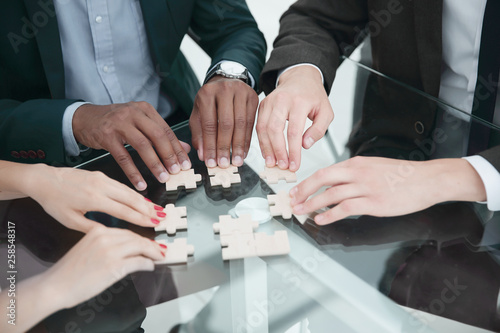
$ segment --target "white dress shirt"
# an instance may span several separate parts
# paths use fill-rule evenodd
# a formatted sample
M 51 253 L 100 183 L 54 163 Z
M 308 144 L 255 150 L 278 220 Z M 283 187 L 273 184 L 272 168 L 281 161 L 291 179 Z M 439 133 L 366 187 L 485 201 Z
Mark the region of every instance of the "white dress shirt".
M 442 36 L 442 67 L 439 98 L 456 108 L 466 112 L 471 113 L 477 77 L 479 53 L 481 38 L 483 18 L 486 4 L 486 0 L 443 0 Z M 488 209 L 494 211 L 500 210 L 500 174 L 492 164 L 479 155 L 464 157 L 474 168 L 482 179 L 487 195 Z M 497 94 L 494 118 L 494 123 L 500 126 L 500 89 Z M 468 135 L 459 134 L 457 138 L 465 138 L 467 142 L 460 141 L 455 143 L 458 147 L 467 147 Z M 278 85 L 280 75 L 298 65 L 294 65 L 280 72 L 277 79 Z M 449 139 L 447 145 L 454 144 Z M 298 64 L 302 65 L 312 65 L 310 64 Z
M 139 0 L 122 0 L 118 1 L 98 0 L 55 0 L 54 5 L 56 10 L 65 72 L 65 93 L 67 99 L 79 99 L 86 101 L 74 103 L 66 108 L 63 118 L 63 137 L 66 153 L 70 156 L 77 156 L 81 152 L 73 135 L 72 124 L 73 114 L 82 104 L 89 103 L 100 105 L 123 103 L 134 101 L 145 101 L 151 104 L 164 119 L 174 110 L 173 101 L 160 92 L 161 78 L 154 67 L 150 52 L 140 4 Z M 249 75 L 253 87 L 254 78 Z

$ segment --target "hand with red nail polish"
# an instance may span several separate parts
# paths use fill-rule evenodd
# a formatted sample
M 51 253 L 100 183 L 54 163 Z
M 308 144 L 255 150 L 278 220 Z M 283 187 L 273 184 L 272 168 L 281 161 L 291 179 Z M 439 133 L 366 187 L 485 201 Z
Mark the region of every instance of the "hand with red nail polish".
M 87 232 L 99 223 L 86 218 L 85 214 L 90 211 L 99 211 L 138 225 L 146 227 L 154 227 L 153 217 L 156 221 L 164 218 L 163 208 L 155 204 L 135 191 L 99 172 L 93 172 L 70 168 L 56 168 L 41 164 L 31 165 L 0 161 L 0 200 L 10 198 L 29 196 L 38 202 L 45 210 L 50 215 L 67 227 L 78 231 Z
M 163 259 L 166 251 L 163 246 L 128 230 L 99 226 L 94 228 L 87 234 L 54 265 L 42 273 L 17 282 L 16 297 L 16 303 L 23 304 L 22 310 L 16 313 L 16 326 L 9 325 L 5 319 L 0 322 L 0 332 L 26 332 L 34 325 L 53 313 L 59 310 L 73 307 L 95 296 L 130 273 L 138 271 L 153 271 L 155 266 L 154 261 Z M 0 304 L 2 308 L 8 306 L 10 297 L 7 289 L 0 292 Z M 44 302 L 31 302 L 34 298 Z

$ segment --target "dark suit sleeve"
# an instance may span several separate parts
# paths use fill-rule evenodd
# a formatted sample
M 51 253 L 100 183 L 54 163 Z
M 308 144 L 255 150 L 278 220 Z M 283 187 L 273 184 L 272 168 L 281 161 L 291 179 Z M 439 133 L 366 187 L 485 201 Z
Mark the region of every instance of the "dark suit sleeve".
M 487 160 L 500 172 L 500 146 L 496 146 L 494 147 L 489 149 L 478 154 Z
M 211 67 L 222 60 L 228 60 L 238 62 L 245 66 L 250 72 L 256 81 L 256 89 L 258 86 L 259 75 L 264 64 L 267 46 L 263 35 L 259 30 L 256 23 L 245 2 L 241 0 L 200 0 L 196 2 L 191 23 L 191 29 L 196 36 L 195 40 L 212 59 L 212 63 Z
M 362 41 L 361 33 L 368 20 L 366 0 L 352 0 L 348 1 L 334 0 L 299 0 L 284 13 L 280 21 L 280 32 L 274 43 L 274 48 L 261 76 L 261 87 L 267 95 L 274 89 L 278 71 L 299 63 L 310 63 L 319 67 L 324 75 L 325 82 L 325 88 L 329 94 L 334 79 L 336 70 L 340 62 L 340 55 L 352 51 L 354 45 Z
M 65 108 L 76 101 L 74 100 L 56 100 L 40 99 L 21 102 L 10 99 L 0 99 L 0 159 L 28 163 L 35 163 L 60 164 L 65 163 L 66 157 L 62 135 L 62 120 Z M 25 156 L 31 152 L 31 156 Z M 36 152 L 36 156 L 32 152 Z

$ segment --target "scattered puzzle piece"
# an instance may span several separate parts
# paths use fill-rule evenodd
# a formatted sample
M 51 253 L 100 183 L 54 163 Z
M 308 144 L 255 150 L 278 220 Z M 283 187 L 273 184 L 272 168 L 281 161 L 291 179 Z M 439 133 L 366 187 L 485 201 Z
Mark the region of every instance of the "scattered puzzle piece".
M 296 182 L 297 181 L 297 177 L 295 173 L 287 169 L 285 170 L 280 169 L 278 166 L 272 167 L 270 168 L 266 166 L 263 172 L 262 171 L 259 175 L 261 178 L 266 180 L 268 184 L 277 184 L 279 180 L 284 180 L 288 183 Z
M 290 219 L 292 216 L 292 209 L 290 203 L 291 199 L 288 192 L 284 191 L 278 191 L 278 193 L 274 195 L 269 195 L 267 196 L 270 207 L 270 211 L 272 216 L 277 216 L 281 215 L 285 219 Z
M 166 183 L 166 191 L 174 191 L 178 189 L 178 187 L 183 186 L 187 189 L 194 189 L 198 186 L 196 183 L 201 181 L 202 178 L 200 174 L 195 174 L 193 168 L 188 170 L 182 170 L 177 174 L 170 174 L 170 178 Z
M 237 183 L 241 183 L 241 178 L 238 173 L 238 167 L 232 165 L 227 168 L 214 167 L 212 168 L 207 168 L 209 176 L 210 174 L 210 180 L 211 186 L 222 185 L 223 188 L 229 188 L 233 184 Z
M 155 231 L 160 231 L 164 230 L 170 235 L 175 234 L 177 230 L 182 230 L 187 229 L 187 218 L 185 218 L 187 214 L 186 207 L 177 207 L 173 204 L 168 204 L 163 210 L 166 214 L 166 220 L 160 221 L 159 225 L 155 227 Z
M 256 253 L 259 256 L 263 256 L 282 255 L 290 253 L 290 246 L 287 233 L 285 230 L 279 230 L 272 235 L 268 235 L 264 233 L 254 233 Z
M 268 235 L 264 233 L 250 233 L 238 234 L 238 233 L 221 236 L 222 254 L 223 260 L 228 260 L 259 256 L 267 256 L 288 254 L 290 251 L 290 247 L 287 233 L 284 229 L 276 232 L 272 235 Z
M 219 233 L 221 236 L 230 234 L 239 233 L 237 234 L 251 233 L 258 228 L 259 224 L 258 222 L 252 220 L 250 214 L 246 214 L 234 220 L 230 215 L 223 215 L 219 216 L 219 222 L 213 224 L 214 233 Z
M 161 260 L 155 261 L 156 264 L 172 264 L 187 263 L 188 257 L 190 255 L 192 256 L 194 253 L 194 246 L 187 243 L 187 238 L 177 238 L 171 243 L 169 243 L 164 240 L 157 240 L 158 243 L 163 244 L 167 246 L 165 253 L 165 258 Z

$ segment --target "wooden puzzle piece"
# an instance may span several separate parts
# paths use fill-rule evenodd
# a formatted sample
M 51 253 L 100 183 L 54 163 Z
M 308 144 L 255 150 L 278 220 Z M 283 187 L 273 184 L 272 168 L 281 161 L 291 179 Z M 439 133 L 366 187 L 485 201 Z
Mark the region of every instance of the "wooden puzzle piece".
M 170 174 L 170 178 L 166 183 L 166 191 L 177 191 L 178 187 L 183 186 L 187 189 L 195 189 L 197 186 L 197 182 L 200 182 L 202 178 L 200 174 L 195 174 L 194 169 L 182 170 L 177 174 Z
M 238 173 L 238 167 L 232 165 L 227 168 L 222 168 L 218 167 L 208 168 L 207 169 L 210 176 L 210 182 L 211 186 L 215 186 L 222 185 L 223 188 L 229 188 L 233 184 L 237 183 L 241 183 L 241 178 Z
M 290 203 L 291 199 L 288 192 L 284 191 L 279 191 L 274 195 L 269 195 L 267 196 L 270 207 L 270 211 L 272 216 L 281 216 L 285 219 L 290 219 L 292 216 L 292 208 Z
M 186 207 L 177 207 L 173 204 L 167 204 L 163 211 L 166 213 L 166 218 L 162 221 L 155 227 L 155 231 L 160 231 L 164 230 L 170 235 L 175 234 L 177 230 L 182 230 L 187 229 L 187 218 L 185 218 L 187 214 Z
M 155 264 L 172 264 L 187 263 L 188 257 L 194 255 L 194 246 L 187 243 L 187 238 L 177 238 L 171 243 L 169 243 L 165 240 L 157 240 L 158 244 L 163 244 L 167 246 L 165 253 L 165 257 L 161 260 L 155 261 Z
M 287 232 L 284 230 L 274 232 L 276 233 L 272 235 L 268 235 L 264 233 L 257 233 L 233 234 L 221 236 L 221 245 L 226 247 L 222 247 L 222 256 L 223 260 L 228 260 L 259 256 L 268 256 L 289 254 L 290 248 Z
M 266 166 L 263 172 L 262 171 L 259 175 L 261 178 L 266 180 L 268 184 L 277 184 L 279 180 L 284 180 L 288 183 L 296 182 L 297 181 L 297 177 L 295 173 L 287 169 L 285 170 L 280 169 L 278 166 L 270 167 Z
M 287 233 L 285 230 L 279 230 L 272 235 L 268 235 L 264 233 L 255 233 L 254 235 L 256 252 L 257 256 L 263 256 L 282 255 L 290 253 L 290 246 Z
M 222 236 L 225 235 L 239 233 L 237 234 L 251 233 L 258 228 L 259 224 L 258 222 L 252 220 L 250 214 L 246 214 L 238 218 L 234 219 L 229 215 L 223 215 L 219 216 L 219 222 L 213 224 L 214 233 L 218 233 Z

